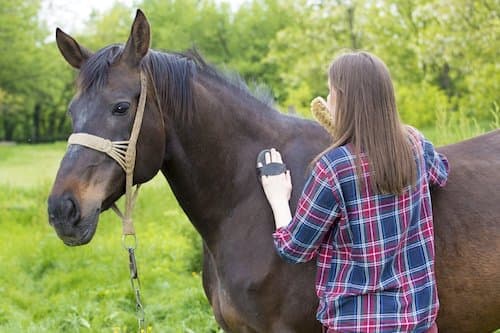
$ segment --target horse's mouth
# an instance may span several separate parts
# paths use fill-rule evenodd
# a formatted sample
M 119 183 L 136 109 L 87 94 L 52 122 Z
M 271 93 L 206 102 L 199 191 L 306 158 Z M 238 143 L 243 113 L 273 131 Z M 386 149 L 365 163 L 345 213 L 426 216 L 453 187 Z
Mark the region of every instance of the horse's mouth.
M 55 228 L 58 235 L 65 245 L 70 246 L 78 246 L 87 244 L 91 241 L 97 229 L 98 220 L 100 211 L 98 208 L 95 212 L 81 221 L 80 221 L 78 229 L 71 235 L 66 235 L 62 234 Z
M 78 227 L 77 234 L 73 236 L 61 235 L 58 233 L 59 236 L 66 246 L 78 246 L 88 244 L 92 239 L 97 229 L 97 226 L 100 213 L 110 208 L 119 198 L 122 194 L 112 194 L 104 199 L 99 207 L 94 212 L 83 219 L 78 223 L 80 227 Z
M 85 229 L 83 232 L 82 236 L 79 238 L 74 238 L 72 237 L 68 238 L 64 238 L 62 239 L 65 245 L 70 246 L 77 246 L 84 245 L 90 242 L 91 241 L 96 230 L 96 226 L 92 227 L 90 227 Z

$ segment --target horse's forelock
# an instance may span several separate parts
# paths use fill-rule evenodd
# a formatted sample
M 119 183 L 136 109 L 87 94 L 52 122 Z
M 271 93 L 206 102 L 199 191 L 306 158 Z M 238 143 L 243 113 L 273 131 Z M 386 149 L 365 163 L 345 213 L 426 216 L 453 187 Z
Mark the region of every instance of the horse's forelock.
M 84 92 L 93 89 L 102 89 L 106 83 L 110 66 L 119 58 L 123 50 L 123 45 L 114 44 L 116 45 L 111 45 L 102 49 L 97 52 L 84 63 L 80 71 L 77 81 L 77 85 L 80 92 Z

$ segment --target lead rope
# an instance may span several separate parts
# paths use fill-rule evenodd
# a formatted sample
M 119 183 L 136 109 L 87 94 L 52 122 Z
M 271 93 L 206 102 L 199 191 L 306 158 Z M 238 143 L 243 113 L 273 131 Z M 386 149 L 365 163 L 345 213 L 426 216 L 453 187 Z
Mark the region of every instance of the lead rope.
M 141 70 L 140 77 L 141 90 L 135 118 L 130 138 L 128 141 L 112 141 L 93 135 L 85 133 L 76 133 L 71 135 L 68 139 L 68 145 L 77 144 L 100 151 L 105 153 L 116 161 L 124 171 L 126 175 L 125 210 L 123 214 L 114 202 L 111 207 L 122 220 L 122 242 L 123 248 L 127 251 L 129 259 L 130 280 L 136 303 L 136 312 L 138 323 L 139 333 L 146 333 L 145 313 L 141 298 L 140 287 L 140 283 L 135 256 L 135 251 L 137 247 L 137 238 L 136 238 L 132 215 L 140 186 L 138 183 L 136 188 L 133 192 L 133 178 L 136 155 L 136 145 L 141 126 L 144 113 L 147 91 L 147 78 Z M 127 238 L 132 238 L 132 241 L 128 241 Z

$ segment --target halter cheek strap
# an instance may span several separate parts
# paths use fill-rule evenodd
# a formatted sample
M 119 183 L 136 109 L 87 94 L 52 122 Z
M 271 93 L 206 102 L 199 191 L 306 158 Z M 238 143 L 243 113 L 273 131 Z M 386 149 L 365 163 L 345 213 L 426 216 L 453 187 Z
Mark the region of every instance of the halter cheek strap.
M 141 90 L 135 118 L 131 134 L 130 139 L 126 141 L 113 141 L 97 136 L 85 133 L 74 133 L 68 139 L 68 145 L 80 145 L 105 153 L 116 161 L 124 171 L 126 175 L 125 213 L 121 212 L 114 202 L 112 208 L 123 221 L 123 235 L 135 235 L 135 230 L 133 225 L 132 214 L 140 185 L 138 184 L 134 192 L 132 191 L 133 183 L 133 178 L 136 156 L 136 145 L 142 122 L 144 113 L 147 91 L 147 80 L 145 75 L 141 70 L 140 77 Z

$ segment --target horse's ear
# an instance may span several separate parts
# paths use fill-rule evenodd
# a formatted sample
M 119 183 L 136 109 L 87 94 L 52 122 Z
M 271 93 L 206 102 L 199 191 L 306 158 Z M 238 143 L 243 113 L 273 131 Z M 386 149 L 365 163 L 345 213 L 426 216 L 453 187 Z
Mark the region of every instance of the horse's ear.
M 57 45 L 61 53 L 68 63 L 74 67 L 80 69 L 82 65 L 92 54 L 89 50 L 82 46 L 78 44 L 78 42 L 70 36 L 61 30 L 62 29 L 56 28 L 56 39 Z
M 150 27 L 148 22 L 143 12 L 139 8 L 136 13 L 136 16 L 132 25 L 131 32 L 123 52 L 122 59 L 131 66 L 133 67 L 137 66 L 142 59 L 147 53 L 149 49 L 150 41 Z

